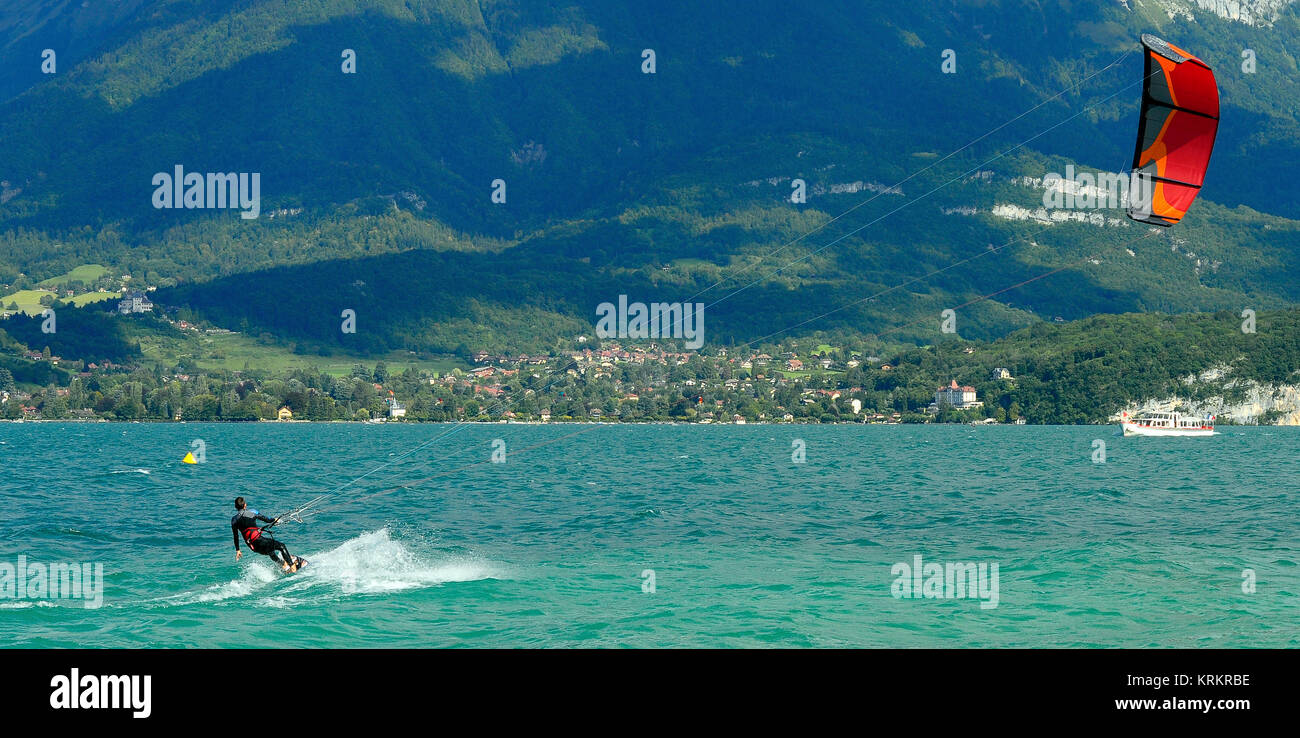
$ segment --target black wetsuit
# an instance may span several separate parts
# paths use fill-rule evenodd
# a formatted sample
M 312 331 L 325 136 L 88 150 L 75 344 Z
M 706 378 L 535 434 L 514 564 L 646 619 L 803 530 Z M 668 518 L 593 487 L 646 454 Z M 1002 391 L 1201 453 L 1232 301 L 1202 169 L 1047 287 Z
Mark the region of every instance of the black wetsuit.
M 292 565 L 294 558 L 283 543 L 271 537 L 270 532 L 263 532 L 257 524 L 259 520 L 270 524 L 274 521 L 255 510 L 246 508 L 237 513 L 232 519 L 231 524 L 235 547 L 238 552 L 241 536 L 253 552 L 268 556 L 274 561 Z M 277 552 L 282 558 L 277 557 Z

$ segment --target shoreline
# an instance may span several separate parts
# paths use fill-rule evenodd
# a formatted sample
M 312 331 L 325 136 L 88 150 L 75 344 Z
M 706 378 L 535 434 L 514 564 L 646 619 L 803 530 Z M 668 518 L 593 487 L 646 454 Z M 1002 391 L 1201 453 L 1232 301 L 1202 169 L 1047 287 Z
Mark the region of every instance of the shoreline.
M 742 423 L 707 423 L 684 421 L 622 421 L 618 422 L 573 420 L 527 421 L 512 420 L 426 421 L 413 420 L 376 422 L 372 421 L 342 420 L 319 421 L 307 420 L 255 420 L 179 420 L 147 419 L 136 420 L 100 419 L 0 419 L 0 423 L 17 424 L 37 423 L 92 424 L 166 424 L 182 425 L 189 424 L 252 425 L 270 424 L 281 425 L 334 425 L 338 424 L 383 426 L 424 425 L 528 425 L 537 426 L 560 425 L 598 425 L 621 426 L 652 425 L 698 426 L 892 426 L 995 427 L 1101 427 L 1118 426 L 1118 422 L 1065 424 L 967 423 L 915 423 L 897 422 L 893 423 L 837 422 L 749 421 Z M 1284 428 L 1297 426 L 1274 424 L 1267 425 L 1218 423 L 1219 426 L 1236 428 L 1241 427 Z

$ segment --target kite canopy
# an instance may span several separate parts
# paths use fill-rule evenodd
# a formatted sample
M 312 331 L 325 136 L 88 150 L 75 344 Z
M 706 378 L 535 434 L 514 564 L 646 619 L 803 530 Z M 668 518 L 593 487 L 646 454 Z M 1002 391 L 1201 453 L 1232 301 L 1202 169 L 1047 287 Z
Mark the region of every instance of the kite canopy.
M 1219 95 L 1213 71 L 1198 58 L 1150 34 L 1141 37 L 1145 53 L 1145 74 L 1138 134 L 1133 164 L 1135 191 L 1130 191 L 1129 217 L 1137 221 L 1168 227 L 1180 221 L 1200 190 L 1216 136 L 1219 118 Z

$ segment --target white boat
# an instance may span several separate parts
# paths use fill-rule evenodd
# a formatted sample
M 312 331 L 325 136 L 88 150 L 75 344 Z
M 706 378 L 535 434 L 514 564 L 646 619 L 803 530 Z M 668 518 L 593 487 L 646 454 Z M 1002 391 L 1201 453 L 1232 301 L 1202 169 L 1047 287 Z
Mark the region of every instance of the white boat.
M 1175 412 L 1145 412 L 1132 417 L 1124 411 L 1121 415 L 1121 425 L 1124 436 L 1211 436 L 1215 434 L 1213 423 L 1215 417 L 1200 418 L 1182 415 Z

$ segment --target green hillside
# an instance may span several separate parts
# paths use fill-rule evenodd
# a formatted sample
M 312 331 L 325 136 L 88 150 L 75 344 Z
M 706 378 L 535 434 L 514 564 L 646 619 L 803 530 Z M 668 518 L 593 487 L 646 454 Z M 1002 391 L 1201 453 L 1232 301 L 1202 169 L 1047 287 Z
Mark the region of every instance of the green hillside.
M 74 282 L 78 282 L 89 285 L 109 274 L 111 270 L 99 264 L 89 264 L 79 266 L 64 274 L 41 281 L 38 286 L 50 288 L 62 286 Z
M 933 340 L 939 311 L 960 306 L 962 337 L 992 339 L 1040 320 L 1134 311 L 1205 311 L 1292 306 L 1300 293 L 1294 246 L 1300 215 L 1300 181 L 1289 174 L 1300 154 L 1299 68 L 1288 45 L 1300 29 L 1296 4 L 1250 25 L 1186 3 L 1043 4 L 1028 1 L 816 4 L 798 10 L 776 1 L 647 7 L 629 1 L 545 6 L 513 0 L 243 1 L 154 0 L 133 15 L 104 11 L 73 27 L 35 2 L 0 9 L 0 60 L 31 51 L 20 28 L 41 27 L 70 44 L 56 75 L 16 75 L 0 93 L 0 292 L 58 283 L 89 263 L 159 289 L 156 301 L 302 349 L 370 353 L 548 347 L 591 329 L 593 305 L 621 294 L 709 303 L 710 341 L 738 343 L 828 330 L 888 342 Z M 1224 121 L 1204 191 L 1185 222 L 1152 235 L 1111 212 L 1121 225 L 1042 224 L 1005 217 L 1016 207 L 1034 209 L 1042 193 L 1017 181 L 1074 166 L 1109 171 L 1124 169 L 1132 155 L 1141 68 L 1136 39 L 1144 30 L 1160 34 L 1199 54 L 1217 70 Z M 252 172 L 261 175 L 260 218 L 245 220 L 235 212 L 154 209 L 152 177 L 179 164 L 195 172 Z M 365 314 L 364 329 L 349 337 L 336 329 L 345 306 Z M 788 201 L 796 177 L 809 186 L 806 205 Z M 342 72 L 344 48 L 356 52 L 357 74 Z M 505 204 L 489 199 L 497 178 L 508 184 Z M 947 49 L 956 52 L 957 74 L 940 71 Z M 655 74 L 641 73 L 645 49 L 655 52 Z M 1255 53 L 1257 68 L 1243 69 L 1242 49 Z

